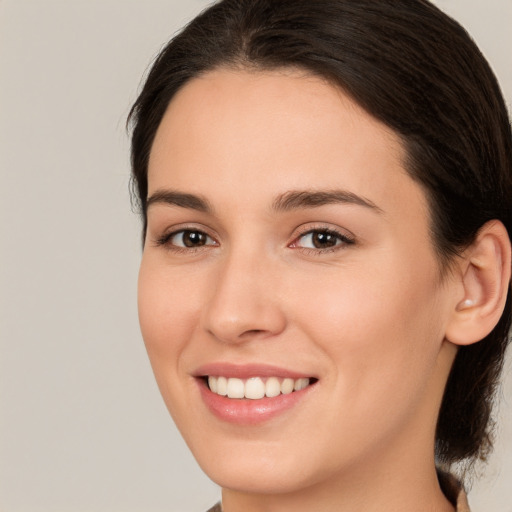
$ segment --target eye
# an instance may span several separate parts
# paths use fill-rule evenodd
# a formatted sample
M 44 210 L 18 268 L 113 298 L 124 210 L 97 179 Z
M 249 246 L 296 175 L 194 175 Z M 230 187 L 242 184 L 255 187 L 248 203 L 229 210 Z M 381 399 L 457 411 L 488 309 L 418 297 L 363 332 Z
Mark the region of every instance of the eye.
M 176 249 L 184 249 L 182 250 L 200 248 L 206 246 L 217 245 L 217 242 L 203 231 L 190 229 L 183 229 L 163 236 L 163 237 L 158 240 L 158 245 L 166 245 Z
M 343 234 L 331 229 L 312 229 L 301 235 L 293 242 L 291 246 L 294 247 L 312 250 L 322 251 L 335 249 L 339 246 L 355 243 L 354 240 Z

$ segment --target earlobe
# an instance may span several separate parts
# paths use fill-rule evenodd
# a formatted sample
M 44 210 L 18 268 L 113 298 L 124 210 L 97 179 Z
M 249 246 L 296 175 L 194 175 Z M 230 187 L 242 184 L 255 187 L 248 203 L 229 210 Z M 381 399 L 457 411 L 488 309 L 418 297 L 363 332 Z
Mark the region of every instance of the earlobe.
M 446 332 L 446 339 L 457 345 L 468 345 L 479 341 L 489 334 L 496 325 L 502 315 L 510 285 L 511 271 L 511 244 L 505 227 L 500 221 L 494 220 L 485 224 L 480 230 L 474 242 L 466 250 L 460 263 L 461 291 L 456 299 Z

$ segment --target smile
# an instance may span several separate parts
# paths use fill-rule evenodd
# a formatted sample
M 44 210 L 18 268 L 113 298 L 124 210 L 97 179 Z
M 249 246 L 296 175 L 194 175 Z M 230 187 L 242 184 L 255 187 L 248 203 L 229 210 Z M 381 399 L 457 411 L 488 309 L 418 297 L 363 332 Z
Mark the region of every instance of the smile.
M 207 364 L 197 368 L 193 374 L 202 400 L 208 411 L 221 421 L 241 426 L 257 425 L 283 415 L 289 410 L 294 410 L 307 400 L 307 396 L 314 394 L 318 386 L 319 377 L 304 372 L 266 364 L 234 364 L 217 362 Z
M 208 376 L 207 381 L 210 391 L 220 396 L 224 396 L 233 399 L 241 399 L 260 400 L 264 398 L 273 398 L 281 395 L 287 395 L 295 391 L 299 391 L 309 386 L 313 379 L 305 378 L 291 379 L 293 378 L 263 377 L 252 377 L 247 379 L 235 378 L 233 377 L 229 378 L 222 376 Z

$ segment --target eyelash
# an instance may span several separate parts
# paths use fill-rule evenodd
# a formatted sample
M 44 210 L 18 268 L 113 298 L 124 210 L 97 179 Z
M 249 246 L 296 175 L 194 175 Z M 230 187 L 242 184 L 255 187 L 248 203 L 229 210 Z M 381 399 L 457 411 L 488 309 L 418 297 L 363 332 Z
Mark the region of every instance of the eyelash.
M 356 243 L 355 239 L 334 229 L 325 227 L 315 227 L 306 229 L 297 236 L 292 243 L 287 246 L 309 255 L 320 255 L 337 251 L 343 249 L 348 245 L 352 245 Z M 203 250 L 207 247 L 218 246 L 218 242 L 211 236 L 203 230 L 191 227 L 189 228 L 185 227 L 165 234 L 155 240 L 155 246 L 163 246 L 176 253 L 192 253 Z M 300 247 L 297 242 L 304 237 L 309 236 L 314 234 L 320 234 L 334 237 L 337 239 L 334 246 L 325 248 Z M 183 247 L 169 242 L 178 235 L 187 233 L 194 234 L 200 234 L 215 243 L 207 243 L 194 247 Z
M 354 238 L 334 229 L 321 226 L 318 227 L 308 228 L 298 235 L 289 247 L 294 248 L 308 255 L 321 255 L 334 252 L 346 248 L 346 246 L 355 244 L 356 242 Z M 315 234 L 319 234 L 331 236 L 337 239 L 335 246 L 324 248 L 318 248 L 302 247 L 297 245 L 298 241 L 304 237 L 309 236 Z
M 155 240 L 155 246 L 164 246 L 169 250 L 178 253 L 193 253 L 202 250 L 206 247 L 215 246 L 219 244 L 207 233 L 203 230 L 191 227 L 183 227 L 183 228 L 164 234 Z M 198 234 L 202 235 L 215 242 L 214 244 L 208 243 L 194 247 L 183 247 L 170 243 L 173 238 L 174 237 L 180 234 L 186 234 L 184 233 Z

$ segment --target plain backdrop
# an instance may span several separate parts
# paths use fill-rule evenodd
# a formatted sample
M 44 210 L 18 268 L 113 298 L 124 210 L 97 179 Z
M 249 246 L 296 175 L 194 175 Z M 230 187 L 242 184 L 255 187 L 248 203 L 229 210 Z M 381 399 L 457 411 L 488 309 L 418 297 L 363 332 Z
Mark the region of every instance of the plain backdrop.
M 136 281 L 140 250 L 139 222 L 130 209 L 128 151 L 124 122 L 146 67 L 167 39 L 208 2 L 197 0 L 0 0 L 0 337 L 0 512 L 202 512 L 217 500 L 221 492 L 199 470 L 169 418 L 152 377 L 138 327 L 136 308 Z M 438 0 L 438 4 L 468 28 L 494 67 L 510 105 L 512 101 L 512 0 Z M 512 385 L 510 357 L 502 400 L 499 438 L 490 464 L 469 495 L 475 512 L 512 512 Z

